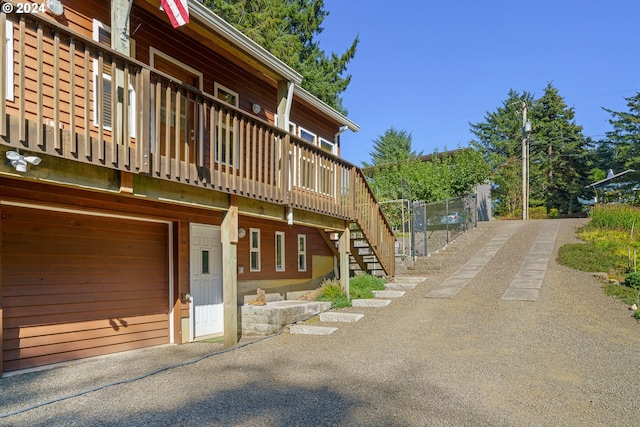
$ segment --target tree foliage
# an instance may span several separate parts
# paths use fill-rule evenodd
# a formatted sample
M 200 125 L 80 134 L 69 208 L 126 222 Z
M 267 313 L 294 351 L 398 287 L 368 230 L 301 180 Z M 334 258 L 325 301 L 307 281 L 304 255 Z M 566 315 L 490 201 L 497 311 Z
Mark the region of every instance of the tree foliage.
M 493 170 L 493 184 L 492 197 L 496 205 L 496 213 L 505 216 L 517 216 L 521 214 L 522 200 L 522 115 L 523 102 L 528 106 L 528 118 L 532 123 L 532 130 L 529 136 L 529 160 L 530 206 L 544 206 L 549 210 L 554 208 L 565 214 L 581 210 L 576 197 L 583 194 L 585 186 L 588 182 L 588 144 L 582 133 L 582 127 L 577 125 L 574 120 L 574 109 L 568 107 L 553 84 L 547 84 L 542 97 L 535 99 L 531 93 L 525 92 L 521 94 L 513 90 L 509 92 L 508 97 L 496 111 L 485 115 L 485 121 L 471 125 L 471 130 L 476 138 L 470 143 L 481 152 Z
M 374 149 L 371 153 L 372 164 L 365 163 L 365 172 L 378 200 L 384 201 L 404 199 L 421 200 L 431 202 L 464 195 L 473 191 L 477 185 L 486 181 L 490 175 L 490 168 L 479 152 L 471 149 L 463 149 L 441 154 L 435 152 L 426 162 L 422 153 L 416 153 L 411 147 L 411 135 L 404 130 L 399 130 L 392 127 L 374 141 Z
M 342 104 L 341 94 L 345 91 L 352 77 L 344 74 L 349 62 L 354 58 L 359 39 L 355 38 L 348 49 L 342 54 L 333 53 L 329 55 L 320 48 L 318 37 L 323 30 L 322 23 L 329 13 L 325 10 L 323 0 L 205 0 L 204 4 L 217 14 L 299 73 L 303 76 L 302 86 L 317 97 L 335 109 L 346 114 L 346 110 Z
M 405 130 L 399 130 L 392 126 L 373 141 L 373 150 L 370 154 L 372 163 L 362 162 L 365 167 L 396 164 L 404 162 L 423 154 L 417 153 L 411 149 L 412 139 L 411 134 Z
M 627 102 L 628 111 L 624 112 L 619 112 L 604 108 L 603 109 L 611 114 L 612 118 L 608 121 L 614 129 L 606 133 L 607 139 L 603 143 L 603 150 L 605 149 L 612 152 L 613 157 L 609 168 L 614 168 L 616 172 L 620 172 L 624 169 L 631 169 L 640 170 L 640 91 L 636 95 L 625 99 Z

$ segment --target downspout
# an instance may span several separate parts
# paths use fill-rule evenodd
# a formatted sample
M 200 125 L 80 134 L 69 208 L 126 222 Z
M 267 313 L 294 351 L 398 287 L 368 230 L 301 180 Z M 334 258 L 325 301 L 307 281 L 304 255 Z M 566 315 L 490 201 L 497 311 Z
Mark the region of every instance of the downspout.
M 338 148 L 340 148 L 339 139 L 340 135 L 341 135 L 348 130 L 348 126 L 344 125 L 346 126 L 342 126 L 339 131 L 334 134 L 334 142 Z M 340 154 L 338 151 L 337 155 L 339 156 Z

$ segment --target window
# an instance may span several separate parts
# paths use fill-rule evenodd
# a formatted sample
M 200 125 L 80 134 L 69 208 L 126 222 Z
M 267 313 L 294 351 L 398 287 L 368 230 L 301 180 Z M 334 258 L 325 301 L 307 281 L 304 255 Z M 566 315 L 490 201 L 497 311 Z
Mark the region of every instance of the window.
M 295 123 L 289 122 L 289 132 L 295 135 L 296 135 L 296 125 Z
M 216 124 L 215 139 L 215 161 L 233 166 L 234 160 L 234 153 L 239 153 L 239 142 L 236 137 L 237 133 L 235 127 L 232 123 L 221 122 Z M 214 91 L 215 97 L 223 101 L 236 107 L 239 105 L 239 98 L 238 93 L 231 90 L 217 83 L 214 83 Z M 228 145 L 227 143 L 227 133 L 230 140 Z M 229 147 L 229 153 L 227 153 L 227 144 Z M 233 120 L 233 116 L 231 116 L 230 120 Z M 222 120 L 227 120 L 224 116 Z M 217 114 L 215 119 L 218 120 Z
M 214 83 L 214 93 L 215 97 L 223 101 L 236 107 L 240 106 L 239 105 L 239 98 L 238 93 L 227 88 L 217 83 Z
M 14 60 L 13 37 L 13 25 L 11 21 L 6 21 L 6 36 L 5 40 L 6 52 L 6 99 L 12 101 L 14 100 L 14 86 L 13 82 L 14 76 Z
M 314 145 L 316 145 L 317 141 L 317 137 L 314 133 L 310 132 L 303 128 L 299 126 L 298 128 L 299 132 L 299 137 L 313 144 Z
M 319 138 L 320 144 L 320 148 L 325 151 L 332 154 L 336 154 L 334 152 L 335 144 L 332 142 L 323 138 Z
M 285 271 L 285 232 L 275 231 L 275 265 L 276 271 Z
M 98 71 L 99 64 L 97 59 L 94 59 L 93 64 L 94 92 L 94 125 L 98 126 L 102 125 L 105 130 L 112 130 L 112 72 L 110 63 L 103 62 L 102 81 L 102 99 L 98 100 L 99 95 L 98 86 Z M 111 31 L 110 27 L 106 26 L 99 21 L 93 19 L 93 39 L 101 44 L 111 47 Z M 135 137 L 135 133 L 136 125 L 135 121 L 136 117 L 135 92 L 132 84 L 130 82 L 128 91 L 129 133 L 131 137 Z M 134 40 L 130 40 L 130 54 L 134 57 L 135 47 Z M 98 110 L 100 105 L 102 108 L 102 123 L 99 123 L 99 119 Z
M 250 271 L 260 271 L 260 230 L 252 228 L 250 230 Z
M 206 274 L 210 274 L 210 263 L 209 250 L 202 250 L 201 255 L 201 274 L 206 275 Z
M 306 235 L 302 234 L 298 234 L 298 271 L 303 272 L 307 270 L 307 266 L 306 243 Z

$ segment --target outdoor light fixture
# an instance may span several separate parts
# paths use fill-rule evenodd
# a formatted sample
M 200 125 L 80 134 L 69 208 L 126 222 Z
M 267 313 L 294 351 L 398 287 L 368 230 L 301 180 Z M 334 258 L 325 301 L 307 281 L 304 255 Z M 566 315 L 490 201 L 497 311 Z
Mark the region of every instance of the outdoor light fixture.
M 242 228 L 239 228 L 238 231 L 238 237 L 240 238 L 244 238 L 246 235 L 246 229 Z
M 46 5 L 50 12 L 55 16 L 61 16 L 64 12 L 64 7 L 60 1 L 61 0 L 47 0 Z
M 254 103 L 253 105 L 252 103 L 252 110 L 255 114 L 259 114 L 261 110 L 261 106 L 258 104 Z
M 8 151 L 6 154 L 7 159 L 9 159 L 11 167 L 14 167 L 17 172 L 26 172 L 27 163 L 34 165 L 38 165 L 41 161 L 40 157 L 34 156 L 25 156 L 16 151 Z

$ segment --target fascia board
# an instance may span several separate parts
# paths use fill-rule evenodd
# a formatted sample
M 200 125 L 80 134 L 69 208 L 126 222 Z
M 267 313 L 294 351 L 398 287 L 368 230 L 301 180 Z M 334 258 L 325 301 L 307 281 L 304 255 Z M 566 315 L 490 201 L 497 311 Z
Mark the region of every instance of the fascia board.
M 320 111 L 338 122 L 342 125 L 347 127 L 350 131 L 357 132 L 360 130 L 360 126 L 343 115 L 322 101 L 300 86 L 296 85 L 294 89 L 294 96 L 298 96 L 302 100 L 309 104 L 314 108 Z

